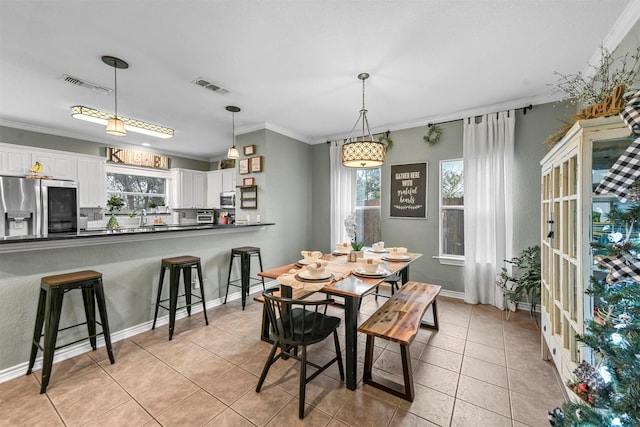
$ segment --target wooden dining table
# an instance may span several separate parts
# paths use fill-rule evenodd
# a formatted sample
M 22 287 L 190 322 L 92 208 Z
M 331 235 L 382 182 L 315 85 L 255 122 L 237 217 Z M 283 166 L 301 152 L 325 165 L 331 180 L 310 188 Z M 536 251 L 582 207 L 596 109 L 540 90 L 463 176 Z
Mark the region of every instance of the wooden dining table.
M 376 287 L 384 281 L 387 277 L 377 277 L 373 278 L 357 276 L 350 273 L 347 277 L 324 286 L 319 292 L 344 298 L 345 346 L 345 382 L 348 389 L 355 390 L 357 383 L 357 342 L 358 314 L 360 299 L 364 296 L 374 291 Z M 402 285 L 409 280 L 409 268 L 412 263 L 423 255 L 418 253 L 407 253 L 408 259 L 403 261 L 384 261 L 383 267 L 392 274 L 400 274 Z M 302 268 L 301 264 L 294 263 L 263 271 L 257 275 L 274 280 L 294 269 Z M 339 262 L 345 259 L 346 255 L 342 256 L 327 254 L 321 258 L 325 260 Z M 292 296 L 292 288 L 281 283 L 281 291 L 283 296 L 288 297 Z M 365 252 L 365 257 L 381 258 L 379 254 Z M 353 263 L 354 268 L 358 267 L 359 263 Z

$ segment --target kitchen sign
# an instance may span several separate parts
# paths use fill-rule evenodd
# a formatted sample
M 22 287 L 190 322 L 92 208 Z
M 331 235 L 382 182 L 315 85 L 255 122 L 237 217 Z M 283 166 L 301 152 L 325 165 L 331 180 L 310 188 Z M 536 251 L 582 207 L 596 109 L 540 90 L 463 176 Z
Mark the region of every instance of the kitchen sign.
M 169 157 L 165 155 L 161 155 L 147 152 L 113 147 L 107 147 L 107 160 L 111 162 L 129 165 L 147 167 L 157 169 L 169 169 Z
M 415 218 L 426 219 L 427 193 L 427 162 L 422 163 L 418 163 L 395 165 L 391 165 L 390 217 L 398 218 Z

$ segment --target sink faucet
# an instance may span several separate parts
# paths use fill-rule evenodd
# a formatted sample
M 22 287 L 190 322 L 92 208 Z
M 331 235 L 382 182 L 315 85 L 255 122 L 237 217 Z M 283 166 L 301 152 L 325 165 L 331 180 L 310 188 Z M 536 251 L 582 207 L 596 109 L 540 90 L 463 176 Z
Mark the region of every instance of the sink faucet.
M 141 226 L 145 226 L 147 223 L 146 209 L 142 209 L 140 217 L 140 220 L 139 225 Z

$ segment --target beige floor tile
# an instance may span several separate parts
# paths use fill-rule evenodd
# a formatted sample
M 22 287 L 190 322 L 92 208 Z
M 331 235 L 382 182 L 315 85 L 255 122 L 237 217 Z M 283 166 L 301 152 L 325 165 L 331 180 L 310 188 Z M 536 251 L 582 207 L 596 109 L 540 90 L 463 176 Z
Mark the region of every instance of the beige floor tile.
M 131 352 L 138 351 L 142 348 L 129 339 L 125 339 L 125 340 L 113 343 L 112 344 L 112 352 L 117 363 L 122 357 L 123 357 Z M 98 363 L 109 359 L 108 354 L 105 346 L 103 346 L 94 351 L 87 353 L 88 356 Z
M 347 389 L 344 383 L 322 374 L 315 378 L 306 385 L 306 392 L 305 400 L 306 404 L 311 405 L 332 416 L 340 409 L 344 402 L 353 392 Z M 298 395 L 299 376 L 295 375 L 294 387 L 281 387 L 297 397 Z
M 430 422 L 412 413 L 402 409 L 398 408 L 391 421 L 388 427 L 435 427 L 439 425 Z
M 282 426 L 312 426 L 323 427 L 327 425 L 331 419 L 331 416 L 321 411 L 320 408 L 314 407 L 307 404 L 306 403 L 303 421 L 299 419 L 299 399 L 293 399 L 278 413 L 267 424 L 267 426 L 279 427 Z
M 466 328 L 469 326 L 470 316 L 467 314 L 462 314 L 446 311 L 443 313 L 439 313 L 438 317 L 439 321 L 458 326 Z
M 509 392 L 507 389 L 472 378 L 465 375 L 461 375 L 459 382 L 456 398 L 488 410 L 499 414 L 505 417 L 511 418 L 511 410 L 509 402 Z
M 234 364 L 213 354 L 208 357 L 184 368 L 181 372 L 184 376 L 190 379 L 201 387 L 203 387 L 215 380 L 222 374 L 234 368 Z
M 512 427 L 511 419 L 485 409 L 466 402 L 460 399 L 456 399 L 455 405 L 451 422 L 451 426 L 462 427 L 476 427 L 480 426 L 503 427 Z
M 483 381 L 505 388 L 508 388 L 508 382 L 507 371 L 505 367 L 481 360 L 466 356 L 464 356 L 461 373 L 467 376 Z
M 509 383 L 509 389 L 528 396 L 535 398 L 541 393 L 560 401 L 565 399 L 556 376 L 551 367 L 547 369 L 538 369 L 534 372 L 527 372 L 513 369 L 508 371 Z
M 466 339 L 466 338 L 468 332 L 468 328 L 459 326 L 442 321 L 439 321 L 439 329 L 436 334 L 441 334 L 450 336 L 461 339 Z
M 418 384 L 414 384 L 415 392 L 415 397 L 413 402 L 401 401 L 399 407 L 440 426 L 449 426 L 454 405 L 454 398 L 438 391 Z
M 116 373 L 110 373 L 121 386 L 130 394 L 135 398 L 147 390 L 157 387 L 157 384 L 161 383 L 170 378 L 174 378 L 179 374 L 174 370 L 155 358 L 155 361 L 136 367 L 135 364 L 130 365 L 125 369 Z
M 191 366 L 212 355 L 211 352 L 201 347 L 186 339 L 178 337 L 174 337 L 172 341 L 154 344 L 145 349 L 153 355 L 178 371 L 182 371 Z
M 103 369 L 92 369 L 79 372 L 75 375 L 67 378 L 59 382 L 51 382 L 47 390 L 47 394 L 54 405 L 59 405 L 65 403 L 72 403 L 86 398 L 86 395 L 94 390 L 109 386 L 115 382 Z
M 459 374 L 450 370 L 431 364 L 420 361 L 416 365 L 413 376 L 414 383 L 418 383 L 455 397 L 459 378 Z
M 461 354 L 463 355 L 466 341 L 463 339 L 453 337 L 442 334 L 434 334 L 430 340 L 429 339 L 428 345 L 438 347 L 450 351 Z
M 220 375 L 213 381 L 203 387 L 215 397 L 227 405 L 231 405 L 244 394 L 251 390 L 255 390 L 259 379 L 260 378 L 238 367 L 236 367 Z
M 39 386 L 36 392 L 18 400 L 13 400 L 0 403 L 0 425 L 13 426 L 22 425 L 26 426 L 31 425 L 37 425 L 34 420 L 39 419 L 50 419 L 54 420 L 59 419 L 53 406 L 45 394 L 39 394 Z
M 489 346 L 503 349 L 505 346 L 505 342 L 504 335 L 502 330 L 486 331 L 479 329 L 474 329 L 470 328 L 467 335 L 467 340 L 473 342 Z
M 153 416 L 156 417 L 163 413 L 166 409 L 171 407 L 188 396 L 193 394 L 198 388 L 193 382 L 177 374 L 156 383 L 153 387 L 146 390 L 140 393 L 135 397 L 139 404 Z
M 394 374 L 403 376 L 403 372 L 402 359 L 400 354 L 393 352 L 389 350 L 384 350 L 378 359 L 374 362 L 373 367 L 373 371 L 380 370 Z M 412 367 L 416 368 L 415 367 L 419 359 L 416 359 L 410 356 Z
M 396 408 L 395 406 L 366 393 L 361 389 L 356 389 L 347 396 L 343 405 L 333 417 L 351 426 L 361 425 L 362 426 L 388 425 L 392 418 Z
M 177 402 L 172 406 L 155 418 L 165 427 L 178 426 L 200 426 L 210 421 L 226 409 L 225 405 L 205 391 L 200 389 L 183 400 Z
M 503 366 L 506 366 L 505 351 L 502 349 L 472 342 L 467 342 L 464 355 L 470 357 L 482 360 Z
M 290 402 L 297 399 L 279 387 L 271 385 L 265 385 L 258 394 L 255 390 L 250 390 L 243 395 L 231 405 L 232 409 L 253 423 L 260 426 L 265 425 Z
M 36 379 L 35 375 L 24 375 L 14 379 L 0 384 L 0 405 L 9 402 L 14 402 L 27 397 L 38 395 L 40 392 L 40 384 Z
M 533 399 L 529 396 L 514 391 L 510 391 L 513 419 L 532 427 L 549 427 L 549 422 L 547 417 L 549 410 L 562 405 L 563 401 L 559 401 L 541 394 Z
M 334 418 L 332 418 L 329 422 L 326 427 L 344 427 L 348 425 Z
M 64 402 L 56 406 L 56 408 L 67 426 L 76 426 L 81 425 L 130 400 L 131 398 L 120 386 L 114 383 L 106 387 L 98 389 L 86 394 L 83 400 L 71 402 Z
M 203 426 L 205 427 L 254 427 L 254 424 L 230 408 L 227 407 L 224 411 Z
M 84 427 L 100 427 L 107 426 L 130 427 L 135 427 L 142 426 L 149 422 L 152 418 L 149 413 L 142 408 L 139 404 L 132 399 L 131 399 L 119 405 L 95 418 L 91 419 Z
M 428 345 L 423 352 L 419 360 L 430 363 L 455 372 L 459 372 L 462 362 L 463 355 L 449 351 L 436 347 Z

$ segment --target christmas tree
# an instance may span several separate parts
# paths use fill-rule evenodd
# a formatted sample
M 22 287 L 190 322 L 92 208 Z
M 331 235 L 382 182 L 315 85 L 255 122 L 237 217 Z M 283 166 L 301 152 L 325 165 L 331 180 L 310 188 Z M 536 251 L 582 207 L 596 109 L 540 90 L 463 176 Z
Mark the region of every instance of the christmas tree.
M 595 366 L 583 360 L 574 372 L 574 379 L 567 386 L 582 400 L 578 403 L 570 402 L 550 412 L 549 420 L 553 426 L 606 426 L 640 427 L 640 260 L 638 256 L 638 242 L 633 236 L 638 235 L 637 226 L 640 221 L 640 205 L 633 205 L 624 211 L 612 210 L 609 216 L 612 222 L 624 225 L 625 232 L 620 240 L 613 239 L 609 244 L 593 243 L 595 253 L 606 251 L 606 256 L 596 256 L 596 260 L 609 271 L 606 280 L 593 277 L 588 292 L 594 299 L 594 319 L 588 322 L 587 331 L 578 338 L 594 351 Z

